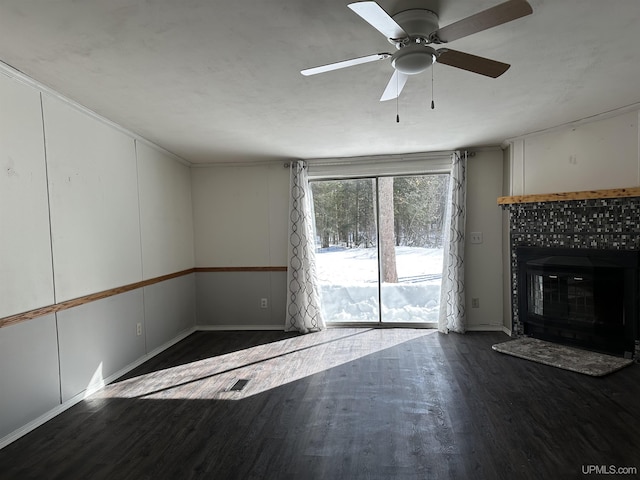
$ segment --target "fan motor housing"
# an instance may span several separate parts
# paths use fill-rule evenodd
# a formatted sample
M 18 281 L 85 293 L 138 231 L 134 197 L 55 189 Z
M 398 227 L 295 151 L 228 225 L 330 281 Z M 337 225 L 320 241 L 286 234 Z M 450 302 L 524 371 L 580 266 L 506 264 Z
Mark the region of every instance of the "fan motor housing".
M 410 9 L 395 13 L 392 17 L 404 30 L 410 37 L 417 37 L 428 38 L 430 34 L 439 29 L 439 20 L 437 14 L 430 10 L 424 9 Z
M 423 44 L 410 44 L 394 53 L 392 57 L 392 66 L 398 71 L 407 75 L 413 75 L 421 73 L 431 66 L 432 66 L 436 59 L 436 51 L 432 48 Z
M 438 17 L 434 12 L 426 9 L 409 9 L 397 13 L 391 17 L 404 29 L 409 36 L 408 38 L 398 39 L 390 39 L 396 46 L 398 51 L 393 54 L 392 59 L 392 66 L 398 71 L 407 75 L 413 75 L 421 73 L 431 66 L 436 61 L 436 54 L 435 50 L 427 45 L 429 43 L 428 39 L 430 34 L 439 28 Z

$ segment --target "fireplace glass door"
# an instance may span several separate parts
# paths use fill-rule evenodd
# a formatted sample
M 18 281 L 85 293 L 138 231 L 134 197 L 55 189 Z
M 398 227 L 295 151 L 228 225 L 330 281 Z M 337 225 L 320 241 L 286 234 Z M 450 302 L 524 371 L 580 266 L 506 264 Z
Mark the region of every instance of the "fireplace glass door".
M 582 276 L 537 273 L 530 273 L 528 281 L 529 288 L 528 301 L 529 314 L 538 316 L 557 317 L 565 318 L 569 321 L 587 323 L 596 323 L 598 320 L 595 309 L 594 293 L 594 278 L 590 275 L 580 275 Z
M 553 338 L 571 342 L 617 343 L 624 338 L 625 321 L 624 310 L 624 281 L 623 270 L 619 268 L 580 268 L 575 266 L 563 268 L 536 265 L 528 268 L 526 279 L 526 306 L 525 333 L 544 338 Z
M 537 247 L 517 247 L 518 273 L 518 311 L 524 334 L 539 338 L 617 354 L 630 354 L 634 349 L 638 334 L 638 252 L 631 251 Z

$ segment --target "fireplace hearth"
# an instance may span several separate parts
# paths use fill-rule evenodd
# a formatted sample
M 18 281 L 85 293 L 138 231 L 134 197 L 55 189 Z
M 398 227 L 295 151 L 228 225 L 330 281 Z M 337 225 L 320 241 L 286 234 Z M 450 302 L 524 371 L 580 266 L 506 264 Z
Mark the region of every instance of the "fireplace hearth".
M 638 251 L 536 247 L 516 247 L 518 287 L 518 311 L 524 334 L 533 337 L 618 355 L 632 356 L 638 336 L 638 261 L 640 257 Z

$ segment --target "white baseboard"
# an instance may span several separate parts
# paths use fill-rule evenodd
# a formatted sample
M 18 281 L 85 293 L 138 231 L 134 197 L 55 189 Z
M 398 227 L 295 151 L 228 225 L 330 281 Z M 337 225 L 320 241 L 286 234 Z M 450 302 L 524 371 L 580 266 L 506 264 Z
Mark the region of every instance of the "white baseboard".
M 275 331 L 279 330 L 284 331 L 284 323 L 277 325 L 197 325 L 194 330 L 201 331 L 250 331 L 254 330 L 256 331 L 263 330 Z
M 194 326 L 180 333 L 175 337 L 171 340 L 151 351 L 145 356 L 149 358 L 146 358 L 139 363 L 141 364 L 172 346 L 181 341 L 196 331 L 198 329 Z M 132 369 L 126 370 L 128 371 Z
M 74 404 L 86 398 L 95 393 L 122 376 L 141 365 L 165 350 L 179 342 L 196 331 L 195 327 L 188 328 L 169 341 L 154 349 L 122 369 L 105 378 L 101 386 L 86 390 L 77 395 L 70 400 L 75 400 Z
M 75 398 L 55 407 L 37 418 L 0 439 L 0 449 L 5 447 L 55 417 L 77 403 L 80 400 L 72 401 L 76 399 Z
M 505 326 L 503 326 L 503 332 L 509 336 L 513 335 L 512 334 L 512 330 L 509 328 Z
M 169 341 L 146 354 L 117 372 L 105 378 L 101 385 L 84 391 L 55 407 L 23 426 L 10 433 L 4 437 L 0 438 L 0 450 L 53 418 L 85 399 L 92 394 L 98 391 L 108 384 L 132 370 L 185 338 L 197 330 L 197 327 L 192 327 L 178 334 L 178 335 Z
M 471 326 L 467 326 L 466 331 L 471 332 L 477 332 L 475 331 L 482 332 L 504 332 L 506 328 L 502 325 L 475 325 Z

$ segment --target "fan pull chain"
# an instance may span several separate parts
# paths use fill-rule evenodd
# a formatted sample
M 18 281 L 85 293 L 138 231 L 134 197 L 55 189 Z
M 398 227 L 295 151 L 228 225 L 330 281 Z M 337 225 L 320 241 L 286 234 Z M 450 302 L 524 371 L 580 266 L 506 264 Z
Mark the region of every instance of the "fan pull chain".
M 396 122 L 398 123 L 400 122 L 399 113 L 399 74 L 398 76 L 396 72 L 396 86 L 397 90 L 396 103 L 396 111 L 397 109 Z
M 434 72 L 435 64 L 436 63 L 432 64 L 431 71 L 432 75 L 431 76 L 431 107 L 432 111 L 435 107 L 434 98 Z

